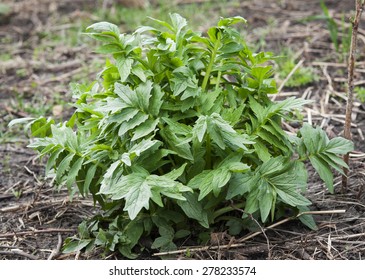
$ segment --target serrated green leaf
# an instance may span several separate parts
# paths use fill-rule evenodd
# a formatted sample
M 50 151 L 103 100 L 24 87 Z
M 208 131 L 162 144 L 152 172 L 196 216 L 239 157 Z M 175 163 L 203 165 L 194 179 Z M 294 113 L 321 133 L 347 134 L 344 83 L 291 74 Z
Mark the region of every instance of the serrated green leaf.
M 299 193 L 299 192 L 294 189 L 293 189 L 290 187 L 284 187 L 282 184 L 280 187 L 276 187 L 275 190 L 280 198 L 287 204 L 291 205 L 292 206 L 304 206 L 309 205 L 312 203 L 310 201 L 300 194 Z
M 259 206 L 261 217 L 261 221 L 264 222 L 265 222 L 272 208 L 272 205 L 275 199 L 271 189 L 270 188 L 266 188 L 268 189 L 264 190 L 262 196 L 259 197 Z
M 234 162 L 232 162 L 228 164 L 227 165 L 228 170 L 232 172 L 244 172 L 250 169 L 250 167 L 248 165 L 238 161 Z
M 89 32 L 85 34 L 92 38 L 99 41 L 107 43 L 114 43 L 116 41 L 116 37 L 111 34 L 103 33 L 105 34 L 99 33 L 97 33 Z
M 194 98 L 200 95 L 201 95 L 201 89 L 199 88 L 192 88 L 188 87 L 188 88 L 184 90 L 184 92 L 181 97 L 181 100 L 187 100 L 187 99 L 191 100 L 191 103 L 194 104 L 195 104 L 195 100 Z M 187 107 L 190 108 L 194 105 Z M 185 111 L 184 109 L 183 111 Z
M 290 161 L 285 165 L 283 169 L 284 173 L 279 174 L 274 176 L 271 180 L 273 182 L 280 185 L 289 186 L 293 188 L 300 188 L 304 191 L 306 184 L 307 186 L 308 175 L 304 163 L 299 161 Z
M 136 93 L 128 86 L 124 85 L 120 83 L 115 83 L 114 86 L 114 91 L 121 99 L 124 103 L 130 107 L 137 107 L 138 101 Z
M 283 136 L 286 134 L 283 134 L 283 131 L 280 127 L 279 131 L 277 125 L 276 127 L 269 125 L 265 124 L 260 127 L 277 138 L 277 140 L 282 142 L 287 145 L 288 143 L 283 142 L 286 140 Z
M 345 175 L 343 169 L 343 167 L 348 168 L 348 165 L 340 158 L 336 155 L 330 154 L 332 153 L 328 153 L 324 152 L 326 153 L 321 153 L 316 156 L 321 159 L 328 164 L 329 167 L 331 167 L 343 175 Z
M 289 152 L 288 151 L 288 147 L 282 143 L 280 139 L 279 139 L 274 135 L 264 130 L 261 130 L 256 133 L 256 135 L 257 135 L 268 143 L 280 149 L 285 153 Z
M 182 230 L 179 230 L 176 232 L 174 237 L 177 239 L 180 239 L 188 236 L 192 233 L 191 232 L 190 230 L 180 229 Z
M 154 202 L 159 206 L 162 208 L 163 206 L 164 208 L 164 204 L 162 200 L 160 191 L 158 190 L 151 189 L 151 194 L 152 194 L 151 198 L 153 202 Z
M 200 224 L 201 225 L 206 228 L 209 228 L 208 214 L 207 214 L 206 210 L 204 210 L 201 203 L 199 203 L 198 199 L 198 195 L 195 193 L 185 193 L 184 196 L 186 199 L 186 201 L 182 201 L 178 200 L 177 203 L 188 217 L 197 220 Z
M 208 114 L 212 107 L 214 106 L 215 102 L 222 91 L 220 88 L 206 94 L 202 94 L 198 97 L 202 100 L 201 101 L 202 112 Z
M 167 235 L 163 236 L 162 236 L 155 239 L 151 246 L 152 249 L 155 249 L 163 247 L 171 243 L 172 241 L 172 237 L 170 236 L 165 236 Z
M 40 151 L 40 155 L 42 156 L 49 153 L 53 153 L 51 152 L 59 147 L 55 146 L 52 142 L 52 144 L 50 144 L 45 147 Z
M 163 117 L 162 120 L 169 125 L 169 128 L 172 132 L 173 130 L 175 134 L 184 136 L 188 135 L 192 132 L 192 128 L 190 126 L 174 121 L 169 118 L 167 118 Z
M 77 137 L 76 138 L 76 133 L 72 131 L 72 129 L 64 125 L 58 126 L 51 124 L 52 137 L 55 143 L 59 144 L 64 147 L 68 147 L 70 149 L 76 152 L 79 148 Z
M 144 113 L 140 112 L 138 112 L 136 116 L 131 119 L 127 122 L 123 122 L 120 126 L 118 131 L 118 135 L 122 137 L 125 134 L 130 130 L 135 128 L 142 124 L 143 123 L 148 119 L 148 115 Z
M 151 81 L 147 81 L 146 83 L 142 83 L 135 89 L 137 97 L 139 106 L 138 107 L 145 112 L 147 112 L 149 107 L 149 101 L 151 97 L 152 83 Z
M 128 192 L 125 196 L 125 206 L 123 210 L 128 212 L 129 218 L 132 220 L 134 220 L 140 211 L 144 208 L 147 210 L 149 209 L 149 201 L 152 195 L 150 187 L 147 183 L 143 181 L 142 184 L 135 184 L 129 187 L 129 191 Z
M 268 161 L 271 157 L 271 155 L 268 150 L 265 144 L 263 144 L 261 140 L 257 139 L 256 139 L 254 144 L 253 145 L 255 149 L 255 151 L 262 162 L 264 162 Z
M 338 137 L 331 139 L 328 143 L 326 147 L 326 151 L 327 153 L 338 154 L 345 154 L 354 150 L 354 145 L 351 141 L 344 138 Z
M 316 225 L 315 221 L 311 215 L 301 215 L 299 218 L 300 221 L 305 225 L 312 230 L 318 230 L 318 226 Z
M 216 197 L 219 193 L 221 188 L 226 185 L 231 177 L 231 174 L 228 169 L 224 168 L 220 168 L 215 170 L 205 170 L 199 174 L 189 181 L 188 186 L 194 189 L 199 189 L 200 192 L 198 200 L 201 200 L 210 193 L 213 192 Z
M 230 123 L 233 126 L 235 126 L 241 119 L 243 115 L 243 112 L 246 106 L 247 105 L 243 104 L 239 107 L 233 106 L 231 108 L 224 110 L 223 109 L 222 115 L 223 119 Z
M 244 49 L 244 46 L 242 44 L 234 42 L 229 42 L 229 43 L 224 45 L 221 49 L 219 50 L 225 54 L 230 54 L 234 53 L 239 52 Z
M 147 77 L 146 76 L 145 71 L 141 66 L 137 66 L 132 68 L 132 73 L 135 75 L 144 83 L 147 81 Z
M 101 194 L 108 194 L 113 193 L 113 186 L 114 188 L 113 179 L 114 178 L 113 175 L 114 173 L 118 168 L 121 164 L 121 161 L 119 160 L 114 162 L 113 162 L 106 171 L 103 177 L 103 178 L 99 192 Z
M 248 183 L 252 176 L 252 174 L 248 173 L 243 173 L 245 174 L 239 173 L 234 173 L 236 174 L 232 174 L 232 176 L 229 182 L 229 185 L 227 193 L 226 199 L 231 199 L 237 196 L 242 195 L 246 193 L 250 190 L 250 184 Z
M 132 246 L 132 247 L 137 244 L 138 244 L 138 242 L 143 233 L 143 224 L 139 221 L 132 221 L 130 222 L 129 222 L 127 227 L 126 228 L 125 234 L 128 236 L 129 241 Z
M 60 183 L 60 181 L 64 173 L 70 168 L 70 164 L 72 160 L 75 155 L 74 153 L 69 153 L 59 164 L 56 173 L 56 182 Z
M 111 112 L 109 113 L 114 114 L 117 112 L 122 110 L 126 108 L 129 109 L 127 104 L 124 103 L 121 99 L 117 98 L 108 97 L 107 99 L 106 97 L 106 104 L 99 107 L 98 110 L 100 112 Z
M 202 142 L 204 137 L 207 130 L 207 124 L 206 117 L 204 116 L 200 116 L 198 120 L 196 122 L 194 126 L 192 132 L 194 137 L 195 136 L 198 140 L 200 142 Z
M 222 27 L 223 26 L 228 26 L 233 25 L 239 23 L 247 23 L 247 20 L 240 16 L 234 16 L 236 17 L 223 18 L 218 22 L 218 26 Z
M 180 15 L 176 13 L 172 13 L 171 15 L 170 13 L 170 18 L 174 28 L 176 31 L 176 33 L 179 33 L 187 24 L 187 23 L 186 19 L 181 16 Z
M 123 51 L 123 49 L 120 44 L 114 43 L 109 43 L 111 44 L 106 44 L 99 47 L 96 51 L 97 53 L 104 54 L 110 54 L 117 53 Z
M 323 150 L 327 144 L 328 140 L 329 141 L 327 136 L 318 128 L 316 129 L 309 125 L 309 124 L 305 123 L 301 129 L 300 130 L 300 131 L 302 135 L 303 142 L 305 145 L 307 149 L 310 154 L 314 154 L 319 152 Z
M 107 123 L 117 123 L 121 124 L 122 123 L 127 122 L 133 118 L 140 112 L 138 109 L 134 108 L 126 108 L 115 114 L 109 117 L 107 117 Z
M 193 161 L 194 159 L 191 149 L 190 144 L 186 143 L 181 144 L 185 139 L 177 137 L 170 129 L 165 129 L 160 131 L 161 135 L 163 139 L 167 144 L 169 149 L 175 152 L 181 157 L 188 160 Z
M 163 103 L 163 99 L 164 93 L 159 85 L 154 84 L 153 87 L 152 92 L 149 109 L 150 114 L 151 114 L 154 116 L 158 116 L 160 112 L 161 107 Z
M 50 136 L 50 135 L 49 131 L 53 129 L 50 129 L 55 122 L 51 119 L 41 118 L 39 118 L 35 120 L 30 122 L 26 127 L 30 126 L 30 129 L 33 137 L 43 137 Z
M 325 183 L 329 191 L 332 193 L 334 192 L 333 183 L 333 174 L 328 166 L 328 164 L 321 159 L 316 156 L 310 156 L 309 158 L 311 163 L 315 169 L 318 173 L 320 177 Z
M 54 165 L 58 157 L 64 150 L 63 148 L 57 148 L 59 149 L 55 149 L 50 156 L 46 164 L 45 174 L 47 175 L 51 169 Z
M 116 65 L 120 76 L 120 80 L 122 83 L 126 81 L 129 76 L 131 72 L 133 61 L 131 58 L 126 58 L 122 56 L 123 57 L 118 57 L 116 60 Z
M 179 182 L 164 175 L 160 176 L 156 175 L 149 175 L 146 179 L 147 184 L 152 188 L 160 190 L 162 192 L 168 196 L 175 194 L 174 196 L 178 199 L 185 199 L 181 196 L 179 196 L 179 193 L 181 192 L 191 191 L 191 189 L 185 186 Z
M 251 190 L 246 199 L 246 203 L 244 211 L 247 213 L 253 214 L 254 213 L 259 210 L 259 202 L 258 198 L 259 194 L 259 186 L 265 185 L 266 188 L 267 182 L 264 181 L 260 179 L 256 179 L 258 180 L 255 180 L 257 184 L 257 188 Z M 253 180 L 254 181 L 253 178 L 249 181 L 250 184 Z
M 300 189 L 306 186 L 307 178 L 306 172 L 303 162 L 291 161 L 288 158 L 280 157 L 270 159 L 255 170 L 255 172 L 248 182 L 250 191 L 248 196 L 245 210 L 250 213 L 253 213 L 260 209 L 261 217 L 264 221 L 268 216 L 271 210 L 273 218 L 275 209 L 274 204 L 276 201 L 278 195 L 283 202 L 292 206 L 297 207 L 295 206 L 309 205 L 311 202 L 299 193 Z
M 83 187 L 81 191 L 80 191 L 82 195 L 87 195 L 89 193 L 90 185 L 92 181 L 94 178 L 96 172 L 97 166 L 98 165 L 92 165 L 88 170 L 86 174 L 85 181 L 83 185 Z
M 82 239 L 84 240 L 70 241 L 68 243 L 67 239 L 64 246 L 63 247 L 62 252 L 66 254 L 68 253 L 77 252 L 83 249 L 87 246 L 92 242 L 92 239 Z
M 183 192 L 192 191 L 181 183 L 164 176 L 150 175 L 149 176 L 147 171 L 137 168 L 134 173 L 125 176 L 121 176 L 117 183 L 109 187 L 106 193 L 101 187 L 100 193 L 111 194 L 111 198 L 114 200 L 125 199 L 125 205 L 124 210 L 128 212 L 130 219 L 133 220 L 143 208 L 148 210 L 149 206 L 149 200 L 151 199 L 159 205 L 163 205 L 159 193 L 178 200 L 186 200 L 182 195 Z
M 231 177 L 233 172 L 243 172 L 249 170 L 249 166 L 240 162 L 242 155 L 234 155 L 228 157 L 218 165 L 217 169 L 211 170 L 204 170 L 189 181 L 188 186 L 194 189 L 200 189 L 199 200 L 203 199 L 205 196 L 212 192 L 216 197 L 219 193 L 221 188 L 227 184 Z
M 184 173 L 187 163 L 184 163 L 183 165 L 178 168 L 173 170 L 166 174 L 164 176 L 172 180 L 176 180 L 178 178 Z
M 129 153 L 131 154 L 135 154 L 136 156 L 140 156 L 140 154 L 149 150 L 153 148 L 153 147 L 157 147 L 161 145 L 161 143 L 159 140 L 143 139 L 142 141 L 135 145 L 131 147 Z
M 133 137 L 132 137 L 131 141 L 134 141 L 139 139 L 149 134 L 155 130 L 158 123 L 159 123 L 159 119 L 153 120 L 149 119 L 137 127 L 134 131 Z
M 71 189 L 71 187 L 75 180 L 82 166 L 84 159 L 85 158 L 81 157 L 76 160 L 76 161 L 72 166 L 69 171 L 67 176 L 66 185 L 69 188 L 67 189 Z
M 164 21 L 160 20 L 150 17 L 148 17 L 148 18 L 161 25 L 167 28 L 172 31 L 174 31 L 174 28 L 168 23 Z
M 214 119 L 210 118 L 207 118 L 207 129 L 210 136 L 212 140 L 217 146 L 223 150 L 227 147 L 226 146 L 223 135 L 224 133 L 228 138 L 228 133 L 236 134 L 234 133 L 236 133 L 228 124 L 224 122 L 220 122 L 220 120 Z
M 317 230 L 318 228 L 316 224 L 315 220 L 314 220 L 312 215 L 304 214 L 306 215 L 301 215 L 299 216 L 299 220 L 305 225 L 312 230 Z M 308 207 L 304 206 L 298 206 L 297 208 L 299 209 L 300 213 L 309 211 L 310 209 Z
M 282 156 L 277 156 L 279 157 L 274 157 L 263 163 L 255 172 L 262 174 L 264 176 L 272 177 L 276 175 L 281 174 L 287 170 L 289 166 L 288 163 L 288 158 L 286 158 Z
M 107 22 L 97 22 L 99 23 L 95 23 L 87 27 L 86 30 L 93 30 L 102 32 L 106 32 L 106 34 L 114 36 L 117 40 L 119 38 L 120 32 L 118 26 L 117 26 L 114 24 Z
M 217 35 L 220 31 L 219 28 L 215 27 L 210 27 L 212 28 L 209 28 L 207 33 L 211 42 L 214 43 L 218 42 L 217 41 Z
M 25 118 L 20 118 L 14 119 L 9 122 L 8 127 L 12 127 L 12 126 L 25 123 L 30 123 L 28 122 L 33 121 L 36 119 L 32 117 L 23 117 Z

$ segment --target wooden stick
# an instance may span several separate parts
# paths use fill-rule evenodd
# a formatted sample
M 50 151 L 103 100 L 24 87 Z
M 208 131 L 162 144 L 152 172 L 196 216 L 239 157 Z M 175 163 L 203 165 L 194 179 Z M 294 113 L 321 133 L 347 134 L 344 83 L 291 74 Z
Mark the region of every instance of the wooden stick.
M 58 243 L 56 248 L 52 250 L 52 251 L 48 258 L 47 259 L 47 260 L 51 260 L 59 254 L 61 250 L 62 246 L 62 237 L 60 233 L 58 233 Z
M 20 256 L 33 260 L 38 260 L 38 257 L 27 253 L 19 249 L 12 249 L 9 251 L 0 251 L 0 255 L 5 255 Z
M 18 236 L 31 235 L 36 234 L 55 233 L 74 233 L 78 230 L 76 229 L 70 229 L 58 228 L 60 229 L 54 228 L 50 228 L 48 229 L 42 229 L 38 230 L 26 231 L 10 233 L 0 234 L 0 238 L 14 237 Z
M 353 103 L 354 79 L 355 58 L 355 54 L 357 45 L 357 36 L 359 24 L 361 16 L 364 6 L 364 0 L 356 0 L 356 12 L 355 17 L 352 23 L 352 34 L 351 41 L 349 58 L 348 75 L 348 96 L 346 108 L 346 116 L 344 130 L 344 137 L 350 140 L 352 139 L 351 130 L 351 119 Z M 343 192 L 347 189 L 348 179 L 347 181 L 349 171 L 348 168 L 343 168 L 344 174 L 342 177 L 342 190 Z M 347 165 L 349 165 L 349 152 L 344 156 L 344 160 Z

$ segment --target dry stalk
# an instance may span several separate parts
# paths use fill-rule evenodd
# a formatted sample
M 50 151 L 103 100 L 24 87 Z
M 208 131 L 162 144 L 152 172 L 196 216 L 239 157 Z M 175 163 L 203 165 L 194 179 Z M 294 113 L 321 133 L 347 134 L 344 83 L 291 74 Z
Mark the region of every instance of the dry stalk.
M 278 93 L 275 95 L 274 96 L 272 100 L 275 100 L 276 98 L 276 96 L 281 92 L 283 88 L 287 82 L 297 70 L 301 67 L 305 60 L 303 59 L 301 59 L 290 72 L 287 76 L 283 81 L 281 84 L 278 89 Z
M 351 119 L 353 103 L 354 77 L 355 59 L 355 55 L 357 44 L 357 36 L 359 24 L 361 16 L 364 6 L 364 0 L 356 0 L 356 11 L 354 20 L 352 22 L 352 34 L 351 41 L 349 58 L 348 67 L 348 95 L 346 109 L 346 116 L 344 130 L 344 137 L 350 140 L 352 139 L 351 132 Z M 342 177 L 342 189 L 343 193 L 347 188 L 348 179 L 347 179 L 349 171 L 348 168 L 344 168 L 344 174 Z M 349 165 L 349 152 L 344 156 L 344 160 L 347 165 Z

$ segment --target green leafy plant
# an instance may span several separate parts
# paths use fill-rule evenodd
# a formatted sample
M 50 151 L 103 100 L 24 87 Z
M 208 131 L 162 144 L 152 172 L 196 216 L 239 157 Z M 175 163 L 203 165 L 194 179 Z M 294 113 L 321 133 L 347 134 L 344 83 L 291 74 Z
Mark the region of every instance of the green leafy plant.
M 312 67 L 299 67 L 293 74 L 286 82 L 286 86 L 291 87 L 298 87 L 307 85 L 316 81 L 318 81 L 319 78 Z M 290 73 L 296 65 L 295 58 L 293 52 L 289 49 L 285 49 L 280 57 L 276 59 L 278 66 L 279 71 L 278 75 L 281 80 L 285 79 Z
M 323 0 L 321 0 L 320 5 L 324 15 L 324 19 L 326 20 L 328 29 L 330 36 L 332 42 L 335 48 L 336 52 L 341 54 L 344 59 L 345 59 L 350 49 L 351 37 L 351 27 L 346 27 L 345 24 L 345 18 L 342 14 L 341 25 L 338 24 L 330 14 L 328 9 Z
M 357 97 L 361 103 L 365 103 L 365 88 L 363 87 L 355 87 L 355 89 L 354 90 L 357 96 Z
M 157 27 L 141 27 L 132 34 L 120 34 L 118 27 L 108 22 L 96 23 L 87 28 L 87 35 L 103 43 L 97 51 L 110 56 L 97 80 L 87 85 L 72 84 L 75 112 L 69 121 L 57 124 L 51 119 L 41 118 L 27 121 L 33 136 L 38 137 L 28 146 L 39 151 L 41 156 L 49 155 L 45 171 L 59 185 L 68 187 L 72 196 L 77 191 L 84 196 L 90 194 L 101 207 L 101 212 L 79 226 L 79 237 L 68 239 L 64 248 L 65 252 L 100 246 L 112 251 L 117 250 L 127 258 L 136 258 L 142 250 L 174 250 L 181 239 L 191 238 L 197 240 L 216 227 L 224 225 L 234 234 L 250 227 L 249 216 L 265 223 L 281 217 L 284 209 L 289 208 L 299 212 L 306 211 L 310 201 L 302 195 L 307 185 L 307 173 L 304 162 L 310 161 L 329 189 L 333 193 L 332 167 L 342 173 L 341 167 L 345 165 L 338 155 L 354 149 L 351 142 L 341 138 L 328 139 L 323 131 L 306 124 L 293 136 L 282 130 L 282 120 L 291 120 L 308 101 L 294 98 L 273 102 L 268 96 L 277 92 L 272 66 L 265 63 L 272 58 L 270 53 L 251 53 L 240 33 L 231 26 L 247 22 L 241 17 L 223 18 L 203 36 L 189 29 L 186 20 L 177 14 L 170 14 L 171 23 L 152 18 Z M 316 227 L 312 218 L 303 214 L 300 219 L 311 228 Z

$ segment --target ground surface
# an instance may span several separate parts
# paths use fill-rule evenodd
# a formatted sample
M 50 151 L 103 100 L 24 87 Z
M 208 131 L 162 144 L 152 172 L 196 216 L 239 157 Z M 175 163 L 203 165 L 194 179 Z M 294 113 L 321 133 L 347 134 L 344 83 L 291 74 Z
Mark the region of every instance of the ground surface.
M 66 237 L 74 235 L 80 222 L 97 211 L 88 199 L 77 198 L 70 202 L 66 191 L 56 191 L 49 181 L 43 180 L 44 161 L 37 159 L 35 153 L 26 147 L 29 140 L 19 127 L 10 129 L 6 125 L 14 118 L 43 115 L 65 120 L 70 114 L 68 84 L 73 81 L 93 80 L 104 60 L 92 53 L 93 45 L 85 38 L 79 35 L 88 24 L 108 18 L 119 24 L 124 31 L 132 30 L 138 24 L 145 23 L 144 19 L 131 18 L 132 24 L 118 13 L 112 1 L 50 0 L 21 0 L 16 1 L 5 1 L 0 8 L 0 243 L 0 259 L 93 259 L 116 258 L 114 254 L 106 256 L 97 251 L 89 253 L 63 254 L 59 250 Z M 330 137 L 341 135 L 343 131 L 347 71 L 345 62 L 348 57 L 340 51 L 336 51 L 325 21 L 314 17 L 323 14 L 317 0 L 265 1 L 220 1 L 169 1 L 170 5 L 153 4 L 144 10 L 131 10 L 130 14 L 136 16 L 151 14 L 156 17 L 161 13 L 183 10 L 199 29 L 203 30 L 222 16 L 241 15 L 249 21 L 248 30 L 244 31 L 247 40 L 258 48 L 281 54 L 281 50 L 289 47 L 293 52 L 295 64 L 300 63 L 313 70 L 318 78 L 308 84 L 294 87 L 284 86 L 277 98 L 294 95 L 316 100 L 304 113 L 304 120 L 322 126 Z M 355 99 L 352 131 L 356 148 L 351 157 L 351 168 L 348 191 L 341 193 L 340 176 L 336 177 L 336 194 L 330 196 L 316 174 L 312 171 L 307 197 L 313 202 L 312 210 L 321 211 L 329 210 L 331 214 L 314 216 L 320 229 L 312 232 L 294 221 L 288 221 L 254 237 L 249 236 L 245 242 L 237 243 L 225 234 L 217 234 L 215 242 L 222 248 L 201 250 L 193 254 L 194 258 L 237 259 L 365 259 L 365 105 Z M 355 1 L 325 1 L 330 12 L 338 23 L 347 26 Z M 360 29 L 355 82 L 360 89 L 365 83 L 365 25 L 361 25 Z M 188 11 L 196 11 L 197 5 L 205 12 L 196 14 Z M 334 214 L 333 210 L 346 210 L 345 214 Z M 286 78 L 278 76 L 278 84 Z M 237 246 L 226 246 L 229 241 Z M 287 130 L 295 129 L 288 125 Z M 345 37 L 340 31 L 340 38 Z

